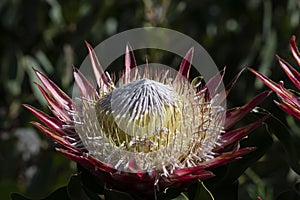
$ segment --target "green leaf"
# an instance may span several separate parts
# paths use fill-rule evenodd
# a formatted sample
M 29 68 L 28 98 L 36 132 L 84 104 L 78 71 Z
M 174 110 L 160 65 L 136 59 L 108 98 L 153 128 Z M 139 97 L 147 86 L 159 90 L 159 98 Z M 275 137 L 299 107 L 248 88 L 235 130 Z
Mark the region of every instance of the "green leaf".
M 14 200 L 31 200 L 25 197 L 20 194 L 16 193 L 12 193 L 11 195 L 11 199 Z
M 67 192 L 67 187 L 65 186 L 60 188 L 59 188 L 53 192 L 47 197 L 42 199 L 43 200 L 57 200 L 59 199 L 70 200 L 70 199 Z M 27 198 L 23 196 L 20 194 L 16 193 L 12 193 L 11 195 L 11 199 L 14 200 L 30 200 L 30 198 Z
M 205 200 L 214 200 L 214 198 L 212 194 L 204 184 L 203 182 L 199 181 L 198 184 L 192 185 L 189 189 L 188 193 L 189 199 L 198 200 L 198 199 Z
M 241 142 L 241 147 L 257 147 L 254 151 L 242 156 L 242 159 L 233 162 L 227 165 L 218 168 L 218 169 L 212 172 L 216 174 L 216 178 L 209 182 L 213 184 L 215 188 L 219 187 L 223 187 L 225 185 L 233 184 L 244 172 L 245 170 L 263 156 L 271 146 L 273 144 L 273 140 L 271 136 L 265 127 L 261 127 L 256 130 L 248 135 L 247 139 L 243 139 Z
M 292 190 L 290 190 L 286 191 L 278 195 L 279 196 L 275 199 L 278 200 L 296 200 L 300 199 L 300 190 L 299 185 L 300 187 L 300 182 L 298 182 L 298 184 L 297 182 Z
M 189 200 L 189 199 L 184 193 L 180 193 L 180 195 L 173 199 L 171 200 Z
M 77 193 L 79 192 L 87 198 L 94 200 L 102 200 L 101 196 L 103 196 L 104 186 L 104 182 L 99 178 L 92 174 L 86 169 L 78 164 L 77 166 L 78 170 L 78 175 L 73 175 L 70 180 L 69 183 L 68 188 L 70 193 L 74 194 L 74 197 L 76 197 L 76 191 Z M 75 190 L 75 193 L 74 192 L 73 190 Z
M 127 200 L 133 200 L 133 199 L 129 194 L 115 190 L 105 188 L 104 191 L 105 200 L 120 200 L 118 199 Z
M 271 117 L 273 118 L 270 118 L 270 124 L 269 128 L 272 133 L 276 136 L 284 148 L 284 149 L 286 153 L 286 157 L 290 167 L 299 175 L 300 173 L 300 152 L 298 147 L 300 143 L 299 142 L 299 138 L 292 134 L 290 134 L 290 129 L 285 126 L 283 122 L 282 122 L 278 119 L 274 117 L 275 118 Z
M 51 8 L 49 13 L 49 17 L 50 17 L 54 25 L 55 24 L 61 24 L 63 22 L 63 18 L 62 13 L 61 6 L 59 2 L 55 0 L 47 0 L 47 4 L 48 2 Z
M 252 165 L 266 153 L 269 149 L 273 143 L 273 139 L 265 127 L 260 127 L 249 135 L 247 138 L 243 139 L 240 143 L 241 147 L 257 147 L 254 151 L 242 156 L 242 159 L 233 162 L 213 170 L 213 172 L 216 176 L 215 178 L 205 181 L 206 185 L 211 191 L 215 199 L 238 199 L 238 185 L 239 187 L 238 179 L 244 172 L 248 167 Z M 254 117 L 253 115 L 249 117 Z
M 6 199 L 10 196 L 12 195 L 12 191 L 19 191 L 20 189 L 17 184 L 16 185 L 13 181 L 7 180 L 1 180 L 0 185 L 0 199 Z M 11 173 L 9 172 L 5 171 L 8 173 Z M 1 146 L 1 142 L 0 144 Z M 0 150 L 1 152 L 1 148 Z M 14 194 L 16 194 L 15 192 Z
M 40 81 L 37 77 L 33 69 L 32 69 L 33 67 L 38 70 L 44 73 L 44 72 L 36 60 L 36 59 L 30 56 L 23 56 L 21 60 L 21 63 L 24 69 L 26 70 L 29 77 L 31 81 L 30 82 L 31 88 L 35 95 L 35 96 L 40 103 L 40 104 L 45 105 L 47 105 L 47 103 L 40 91 L 36 85 L 35 82 L 40 83 Z
M 178 196 L 182 196 L 182 193 L 183 189 L 181 188 L 168 188 L 163 191 L 162 191 L 157 194 L 157 198 L 158 200 L 162 199 L 165 200 L 174 199 L 181 198 Z
M 47 73 L 50 74 L 52 73 L 54 69 L 51 63 L 46 55 L 43 51 L 39 50 L 40 51 L 37 51 L 35 55 L 40 64 L 41 64 Z
M 299 200 L 300 198 L 300 196 L 293 190 L 288 190 L 290 191 L 286 191 L 282 193 L 279 195 L 278 196 L 276 199 L 277 200 Z
M 56 190 L 47 197 L 42 200 L 57 200 L 59 199 L 70 200 L 70 199 L 67 192 L 67 187 L 65 186 L 63 187 L 62 187 Z
M 91 172 L 79 165 L 77 165 L 78 171 L 80 174 L 81 182 L 83 186 L 87 193 L 103 194 L 104 189 L 104 185 L 105 185 L 103 180 L 90 173 Z
M 81 181 L 80 182 L 80 177 L 77 175 L 73 175 L 70 179 L 68 184 L 67 189 L 69 195 L 72 200 L 81 200 L 79 199 L 86 200 L 90 200 L 90 199 L 85 193 L 82 188 Z

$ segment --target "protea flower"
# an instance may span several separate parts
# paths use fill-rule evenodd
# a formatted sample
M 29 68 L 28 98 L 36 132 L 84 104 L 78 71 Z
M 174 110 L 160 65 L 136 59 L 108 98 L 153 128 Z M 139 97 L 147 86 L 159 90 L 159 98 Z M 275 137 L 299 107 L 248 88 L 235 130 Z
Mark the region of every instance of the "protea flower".
M 266 76 L 250 68 L 249 70 L 255 74 L 258 78 L 264 82 L 264 84 L 274 91 L 278 95 L 281 100 L 281 102 L 279 102 L 275 100 L 276 105 L 284 111 L 292 116 L 293 116 L 298 119 L 300 119 L 300 103 L 299 98 L 297 94 L 298 93 L 293 91 L 285 88 L 284 85 L 283 81 L 276 83 Z M 286 74 L 299 91 L 300 89 L 300 73 L 288 63 L 284 60 L 278 56 L 278 61 L 282 69 Z M 300 66 L 300 54 L 295 41 L 296 37 L 294 36 L 293 35 L 290 41 L 290 49 L 294 58 L 299 66 Z
M 150 64 L 143 68 L 138 68 L 130 45 L 126 45 L 125 60 L 125 70 L 116 87 L 116 81 L 111 79 L 109 75 L 105 74 L 91 46 L 87 43 L 91 64 L 96 78 L 97 88 L 93 87 L 78 69 L 74 68 L 74 77 L 80 92 L 79 102 L 75 102 L 41 72 L 34 70 L 43 85 L 37 84 L 48 103 L 53 116 L 48 115 L 29 105 L 25 105 L 44 125 L 37 122 L 31 122 L 43 132 L 57 143 L 56 150 L 86 168 L 93 174 L 106 182 L 106 187 L 128 192 L 135 198 L 153 198 L 155 191 L 162 191 L 167 188 L 176 187 L 188 187 L 191 183 L 214 177 L 214 175 L 210 170 L 237 159 L 254 149 L 253 147 L 241 148 L 238 144 L 240 140 L 257 127 L 268 117 L 266 116 L 255 122 L 239 129 L 227 131 L 248 113 L 268 95 L 269 91 L 264 92 L 253 98 L 250 102 L 243 106 L 231 109 L 226 111 L 222 104 L 239 75 L 224 90 L 217 92 L 225 72 L 225 70 L 218 76 L 213 77 L 205 84 L 199 82 L 199 77 L 189 82 L 189 74 L 193 53 L 193 47 L 189 50 L 181 63 L 178 73 L 174 77 L 169 70 L 154 70 Z M 208 88 L 215 88 L 209 92 Z

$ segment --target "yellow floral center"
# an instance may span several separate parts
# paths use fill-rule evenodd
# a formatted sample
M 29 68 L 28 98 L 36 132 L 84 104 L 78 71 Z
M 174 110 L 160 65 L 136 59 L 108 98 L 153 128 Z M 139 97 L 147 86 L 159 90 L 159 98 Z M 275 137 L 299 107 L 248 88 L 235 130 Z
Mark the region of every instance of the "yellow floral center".
M 183 100 L 177 92 L 170 86 L 145 78 L 140 80 L 134 81 L 114 90 L 114 91 L 98 101 L 98 118 L 101 125 L 104 130 L 110 130 L 106 132 L 106 134 L 116 146 L 121 147 L 129 151 L 138 152 L 151 152 L 159 150 L 161 147 L 165 147 L 175 141 L 177 136 L 180 132 L 182 118 Z M 183 135 L 188 135 L 184 133 Z

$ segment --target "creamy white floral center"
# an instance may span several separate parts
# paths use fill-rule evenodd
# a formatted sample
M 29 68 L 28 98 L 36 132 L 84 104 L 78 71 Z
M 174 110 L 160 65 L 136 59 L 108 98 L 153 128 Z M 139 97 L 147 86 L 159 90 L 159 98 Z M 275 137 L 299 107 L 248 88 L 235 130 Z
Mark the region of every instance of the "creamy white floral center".
M 132 163 L 134 163 L 135 168 L 142 171 L 163 170 L 165 175 L 172 172 L 173 169 L 185 167 L 191 167 L 196 166 L 207 159 L 212 157 L 212 150 L 216 145 L 222 130 L 223 122 L 219 120 L 223 110 L 220 106 L 213 106 L 210 101 L 205 101 L 203 96 L 186 80 L 177 79 L 177 81 L 166 71 L 160 79 L 153 75 L 151 72 L 144 73 L 138 78 L 128 83 L 121 84 L 120 86 L 109 93 L 101 96 L 98 100 L 94 100 L 82 99 L 82 108 L 78 115 L 78 121 L 80 122 L 76 127 L 76 129 L 89 152 L 101 161 L 110 165 L 121 171 L 132 171 Z

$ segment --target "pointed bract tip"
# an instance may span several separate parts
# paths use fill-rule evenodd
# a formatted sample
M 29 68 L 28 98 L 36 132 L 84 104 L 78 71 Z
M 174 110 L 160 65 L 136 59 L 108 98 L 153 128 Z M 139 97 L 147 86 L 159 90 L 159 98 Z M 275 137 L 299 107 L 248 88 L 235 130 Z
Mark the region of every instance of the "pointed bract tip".
M 133 51 L 131 46 L 129 42 L 128 41 L 126 45 L 125 56 L 125 71 L 129 71 L 131 69 L 135 68 L 137 66 Z
M 296 40 L 296 36 L 294 35 L 292 35 L 290 42 L 295 42 Z
M 127 42 L 126 47 L 126 53 L 130 53 L 128 52 L 133 51 L 131 46 L 129 42 Z
M 89 52 L 89 56 L 92 67 L 97 83 L 98 87 L 103 89 L 106 93 L 107 92 L 109 87 L 108 80 L 102 67 L 98 59 L 95 51 L 88 42 L 85 41 L 85 43 L 87 47 Z
M 194 51 L 194 47 L 191 47 L 186 54 L 184 58 L 186 60 L 190 62 L 190 64 L 191 64 L 193 57 Z
M 92 49 L 92 46 L 85 40 L 84 39 L 85 44 L 89 50 Z
M 260 73 L 253 69 L 254 68 L 248 67 L 247 66 L 247 70 L 248 70 L 254 74 L 254 75 L 258 76 Z
M 188 50 L 191 51 L 193 54 L 194 50 L 194 47 L 192 47 Z
M 190 62 L 191 65 L 192 63 L 192 61 L 194 53 L 194 47 L 191 47 L 186 54 L 184 58 L 186 60 Z
M 92 46 L 91 47 L 91 43 L 90 45 L 86 40 L 85 43 L 85 44 L 88 49 L 89 53 L 92 54 L 94 50 Z
M 79 69 L 78 71 L 78 67 L 77 69 L 74 65 L 72 65 L 72 69 L 74 73 L 78 73 Z
M 32 68 L 37 76 L 40 77 L 41 76 L 45 76 L 42 72 L 37 69 L 33 67 Z
M 193 56 L 194 52 L 194 47 L 191 47 L 186 54 L 181 63 L 180 66 L 177 77 L 176 76 L 175 83 L 179 77 L 180 76 L 182 76 L 188 79 L 189 78 L 189 74 L 192 63 Z
M 38 71 L 35 67 L 32 67 L 32 68 L 35 72 Z
M 296 43 L 296 37 L 293 35 L 290 40 L 290 49 L 295 60 L 297 61 L 298 65 L 300 65 L 300 53 Z
M 132 82 L 133 78 L 132 74 L 130 74 L 130 71 L 135 68 L 137 67 L 136 61 L 134 55 L 132 48 L 129 43 L 128 41 L 127 43 L 125 53 L 125 67 L 124 72 L 125 70 L 124 79 L 124 83 Z
M 27 109 L 27 110 L 31 110 L 32 108 L 32 106 L 28 104 L 23 104 L 21 105 Z

